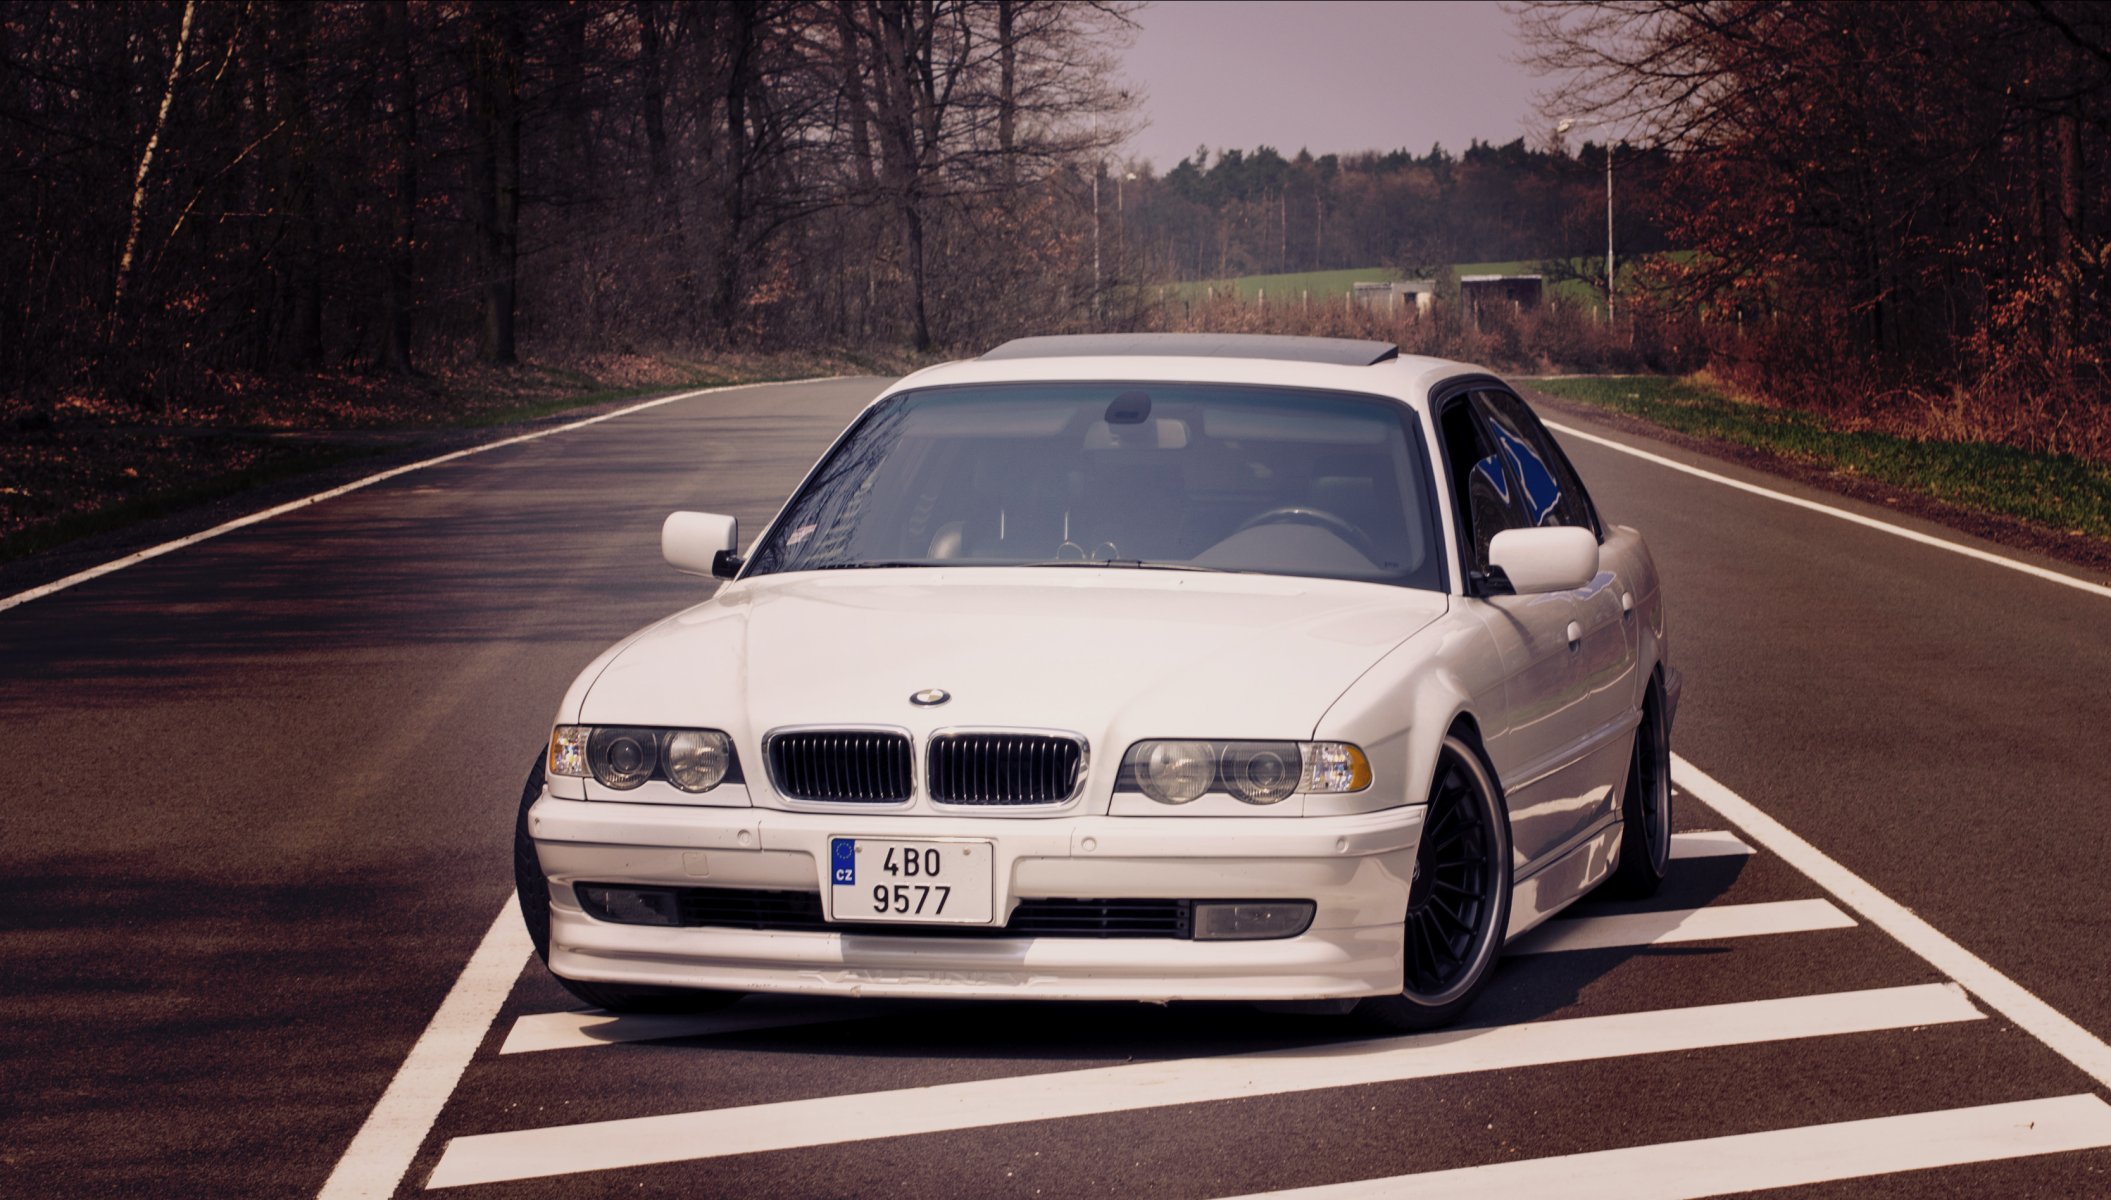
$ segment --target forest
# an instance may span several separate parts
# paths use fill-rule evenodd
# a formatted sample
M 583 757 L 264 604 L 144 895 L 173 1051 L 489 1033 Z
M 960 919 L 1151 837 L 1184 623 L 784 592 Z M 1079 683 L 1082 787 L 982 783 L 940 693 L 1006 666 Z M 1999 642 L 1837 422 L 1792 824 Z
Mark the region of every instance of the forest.
M 922 349 L 977 336 L 985 307 L 1015 308 L 1019 324 L 1061 320 L 1077 261 L 1076 171 L 1123 135 L 1132 105 L 1112 84 L 1108 56 L 1130 19 L 1120 4 L 743 0 L 714 4 L 379 1 L 305 4 L 175 0 L 160 3 L 16 4 L 0 10 L 0 149 L 9 184 L 0 197 L 0 382 L 66 386 L 88 377 L 156 391 L 210 385 L 209 372 L 353 368 L 402 372 L 466 356 L 493 364 L 599 345 L 897 341 Z
M 1155 179 L 1145 173 L 1123 236 L 1137 248 L 1142 278 L 1205 279 L 1239 275 L 1387 265 L 1415 275 L 1460 262 L 1570 258 L 1603 253 L 1605 155 L 1613 154 L 1621 182 L 1615 213 L 1617 243 L 1625 253 L 1652 254 L 1669 249 L 1659 217 L 1667 155 L 1639 146 L 1584 143 L 1573 153 L 1557 139 L 1535 149 L 1521 137 L 1501 146 L 1475 140 L 1456 156 L 1439 144 L 1421 156 L 1405 150 L 1285 157 L 1274 148 L 1198 150 Z
M 2101 6 L 2062 0 L 1873 4 L 1760 0 L 1556 0 L 1517 7 L 1523 45 L 1581 131 L 1422 152 L 1205 147 L 1171 165 L 1125 156 L 1150 81 L 1123 80 L 1118 55 L 1149 9 L 1115 0 L 735 0 L 709 4 L 464 0 L 143 0 L 137 3 L 16 3 L 0 14 L 0 393 L 17 410 L 87 393 L 150 409 L 264 378 L 408 376 L 465 363 L 557 362 L 581 353 L 889 347 L 911 356 L 972 353 L 1015 333 L 1253 322 L 1252 314 L 1169 308 L 1170 285 L 1247 273 L 1381 265 L 1415 273 L 1466 260 L 1593 262 L 1604 246 L 1604 156 L 1614 156 L 1624 324 L 1602 328 L 1582 365 L 1716 369 L 1761 393 L 1835 407 L 1905 406 L 1988 436 L 2103 454 L 2111 348 L 2111 28 Z M 1501 366 L 1562 364 L 1529 327 L 1493 350 Z
M 1657 263 L 1651 300 L 1659 313 L 1713 321 L 1716 365 L 1752 391 L 1789 405 L 1885 413 L 1930 436 L 1978 438 L 2111 460 L 2111 6 L 2062 0 L 1867 3 L 1758 0 L 1552 0 L 1521 6 L 1521 31 L 1534 63 L 1561 86 L 1550 107 L 1598 120 L 1670 155 L 1662 218 L 1667 239 L 1694 254 Z

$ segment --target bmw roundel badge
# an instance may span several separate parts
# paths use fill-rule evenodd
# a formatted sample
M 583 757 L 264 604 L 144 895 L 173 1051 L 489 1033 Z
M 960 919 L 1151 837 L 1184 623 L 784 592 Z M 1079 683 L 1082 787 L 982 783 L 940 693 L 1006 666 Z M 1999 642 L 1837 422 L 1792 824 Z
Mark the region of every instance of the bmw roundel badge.
M 938 688 L 927 688 L 914 693 L 910 698 L 911 703 L 918 706 L 927 707 L 941 705 L 947 702 L 951 697 L 948 691 Z

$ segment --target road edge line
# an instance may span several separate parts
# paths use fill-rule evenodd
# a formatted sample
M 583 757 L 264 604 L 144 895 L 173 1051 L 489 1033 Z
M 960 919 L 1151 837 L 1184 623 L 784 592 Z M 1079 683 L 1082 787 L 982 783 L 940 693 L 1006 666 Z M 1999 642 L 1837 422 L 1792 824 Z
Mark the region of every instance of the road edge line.
M 318 1193 L 319 1200 L 392 1197 L 495 1019 L 533 949 L 515 897 L 509 898 Z
M 1886 933 L 2095 1080 L 2100 1087 L 2111 1089 L 2111 1046 L 1829 856 L 1692 763 L 1674 753 L 1672 757 L 1673 781 L 1767 850 L 1782 858 L 1870 923 Z
M 1952 541 L 1844 509 L 1740 480 L 1554 421 L 1542 422 L 1559 433 L 1597 444 L 1690 475 L 1762 497 L 1823 514 L 1919 543 L 2111 599 L 2110 586 Z
M 253 513 L 121 557 L 0 599 L 1 612 L 197 543 L 418 470 L 425 469 L 492 450 L 536 440 L 679 401 L 728 391 L 834 381 L 858 377 L 838 375 L 728 385 L 692 390 L 661 397 L 564 424 L 469 447 L 389 469 L 326 490 Z

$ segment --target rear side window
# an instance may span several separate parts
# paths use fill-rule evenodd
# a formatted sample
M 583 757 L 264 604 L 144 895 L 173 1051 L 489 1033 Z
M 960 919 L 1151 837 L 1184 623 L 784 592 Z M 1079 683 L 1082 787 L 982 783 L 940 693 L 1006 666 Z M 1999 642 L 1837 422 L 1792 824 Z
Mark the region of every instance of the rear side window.
M 1518 487 L 1520 504 L 1529 526 L 1576 526 L 1590 529 L 1602 538 L 1591 503 L 1572 467 L 1541 423 L 1521 400 L 1506 392 L 1487 390 L 1476 393 L 1504 459 Z

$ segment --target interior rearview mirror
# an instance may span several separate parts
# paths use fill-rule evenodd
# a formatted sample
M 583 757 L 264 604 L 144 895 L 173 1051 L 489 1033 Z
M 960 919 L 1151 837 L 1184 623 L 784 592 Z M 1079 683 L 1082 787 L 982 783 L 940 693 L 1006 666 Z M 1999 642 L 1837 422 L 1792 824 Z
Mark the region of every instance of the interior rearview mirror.
M 668 563 L 679 571 L 700 576 L 730 578 L 739 570 L 737 518 L 726 515 L 683 511 L 672 513 L 663 524 L 661 540 L 663 555 Z
M 1489 547 L 1490 566 L 1501 570 L 1517 595 L 1578 589 L 1588 584 L 1598 575 L 1600 546 L 1592 530 L 1580 527 L 1544 527 L 1506 530 L 1496 533 Z

